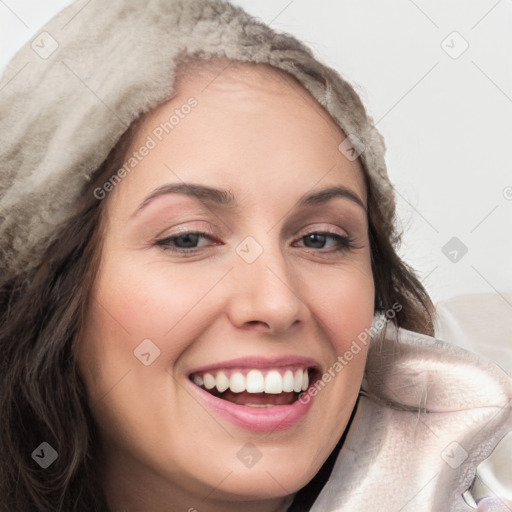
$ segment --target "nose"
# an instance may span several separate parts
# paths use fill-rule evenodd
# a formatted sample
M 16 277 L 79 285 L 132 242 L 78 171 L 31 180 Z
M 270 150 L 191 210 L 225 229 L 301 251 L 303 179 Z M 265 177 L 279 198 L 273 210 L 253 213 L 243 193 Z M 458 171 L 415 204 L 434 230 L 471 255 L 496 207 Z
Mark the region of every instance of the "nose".
M 257 259 L 249 263 L 237 254 L 235 254 L 235 267 L 231 273 L 231 295 L 228 305 L 228 315 L 234 326 L 247 330 L 255 330 L 270 334 L 281 334 L 305 322 L 309 316 L 309 310 L 300 295 L 300 286 L 299 277 L 294 274 L 280 248 L 276 247 L 272 249 L 267 245 Z

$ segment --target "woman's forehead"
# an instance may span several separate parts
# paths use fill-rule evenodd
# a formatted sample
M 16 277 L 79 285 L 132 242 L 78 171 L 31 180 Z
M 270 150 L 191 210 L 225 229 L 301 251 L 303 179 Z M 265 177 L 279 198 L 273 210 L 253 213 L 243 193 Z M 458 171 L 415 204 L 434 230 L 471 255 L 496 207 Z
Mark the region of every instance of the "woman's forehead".
M 296 108 L 307 108 L 315 111 L 326 120 L 330 121 L 333 129 L 341 131 L 337 124 L 322 106 L 296 78 L 283 70 L 264 63 L 230 61 L 226 59 L 213 59 L 211 60 L 195 60 L 181 65 L 174 85 L 176 93 L 174 97 L 162 104 L 146 115 L 147 121 L 166 114 L 168 110 L 180 105 L 184 100 L 192 95 L 197 98 L 200 106 L 195 112 L 218 105 L 228 109 L 236 102 L 240 103 L 245 100 L 244 108 L 248 110 L 259 110 L 265 102 L 276 102 L 280 104 L 286 99 L 289 113 L 293 114 Z M 282 107 L 280 114 L 284 113 L 286 109 Z M 289 103 L 296 103 L 292 107 Z
M 339 145 L 345 138 L 345 134 L 329 114 L 303 86 L 292 77 L 286 78 L 287 73 L 269 66 L 251 63 L 235 63 L 221 59 L 213 61 L 191 62 L 177 80 L 175 96 L 146 115 L 138 127 L 125 157 L 125 176 L 112 193 L 112 201 L 121 207 L 121 217 L 129 217 L 142 201 L 154 191 L 171 183 L 187 182 L 230 189 L 243 198 L 246 206 L 266 198 L 269 203 L 279 198 L 291 204 L 316 184 L 348 187 L 366 205 L 366 187 L 362 168 L 358 161 L 350 161 L 339 151 Z
M 287 155 L 291 158 L 305 158 L 308 153 L 315 158 L 319 157 L 318 153 L 326 153 L 326 158 L 340 157 L 339 144 L 347 137 L 337 123 L 315 98 L 293 77 L 281 70 L 266 64 L 244 63 L 218 59 L 214 61 L 196 62 L 191 63 L 187 72 L 179 77 L 175 84 L 176 95 L 146 115 L 136 132 L 130 149 L 137 148 L 150 134 L 156 139 L 157 149 L 152 153 L 168 153 L 178 157 L 188 150 L 190 158 L 198 158 L 205 153 L 205 148 L 215 145 L 215 152 L 207 154 L 209 161 L 226 153 L 233 159 L 233 148 L 244 148 L 246 158 L 262 158 L 270 154 L 276 155 L 277 151 L 295 138 L 295 145 Z M 194 108 L 190 108 L 187 104 L 194 102 Z M 243 157 L 238 150 L 235 157 Z M 198 74 L 193 69 L 201 69 Z M 246 143 L 251 140 L 251 147 Z

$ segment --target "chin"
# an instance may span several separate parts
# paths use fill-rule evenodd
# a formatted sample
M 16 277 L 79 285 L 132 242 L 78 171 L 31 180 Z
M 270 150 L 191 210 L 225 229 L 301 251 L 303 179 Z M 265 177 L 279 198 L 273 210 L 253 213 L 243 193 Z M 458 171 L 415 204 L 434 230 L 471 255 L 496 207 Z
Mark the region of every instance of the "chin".
M 300 451 L 301 447 L 297 446 L 293 454 L 283 453 L 276 447 L 274 455 L 267 454 L 262 456 L 252 467 L 244 467 L 243 463 L 234 464 L 231 458 L 229 464 L 222 463 L 208 475 L 207 485 L 216 488 L 211 496 L 216 499 L 240 500 L 245 501 L 277 498 L 287 496 L 296 492 L 306 485 L 316 474 L 329 453 L 326 453 L 322 461 L 318 461 L 318 451 L 313 451 L 310 456 Z M 219 486 L 220 475 L 225 475 L 225 478 Z M 211 478 L 214 473 L 215 478 Z

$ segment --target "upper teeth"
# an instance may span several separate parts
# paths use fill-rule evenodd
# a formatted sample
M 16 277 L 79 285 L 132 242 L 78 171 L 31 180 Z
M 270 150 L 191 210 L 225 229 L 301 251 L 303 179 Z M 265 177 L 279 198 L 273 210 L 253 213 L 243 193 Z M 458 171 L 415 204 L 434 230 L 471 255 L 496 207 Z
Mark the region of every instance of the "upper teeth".
M 306 390 L 309 384 L 308 369 L 301 369 L 295 370 L 287 369 L 282 375 L 279 370 L 275 369 L 269 370 L 264 376 L 263 372 L 257 369 L 250 369 L 245 376 L 241 371 L 234 371 L 228 376 L 225 371 L 221 370 L 214 372 L 208 372 L 201 375 L 193 375 L 193 382 L 199 386 L 203 386 L 209 390 L 216 387 L 219 392 L 224 392 L 229 388 L 232 392 L 237 393 L 245 391 L 252 393 L 263 393 L 278 394 L 284 392 L 295 392 L 299 393 Z

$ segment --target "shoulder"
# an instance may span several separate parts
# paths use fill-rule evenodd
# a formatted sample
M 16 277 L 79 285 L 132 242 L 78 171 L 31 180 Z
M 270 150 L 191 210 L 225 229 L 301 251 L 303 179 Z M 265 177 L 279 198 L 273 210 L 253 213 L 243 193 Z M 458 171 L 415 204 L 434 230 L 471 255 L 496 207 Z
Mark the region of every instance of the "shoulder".
M 328 482 L 311 511 L 373 511 L 377 505 L 385 510 L 415 511 L 474 511 L 463 497 L 473 483 L 477 466 L 492 453 L 497 444 L 512 430 L 512 379 L 494 363 L 459 346 L 424 335 L 396 328 L 390 325 L 383 336 L 370 346 L 363 389 L 356 415 Z

